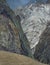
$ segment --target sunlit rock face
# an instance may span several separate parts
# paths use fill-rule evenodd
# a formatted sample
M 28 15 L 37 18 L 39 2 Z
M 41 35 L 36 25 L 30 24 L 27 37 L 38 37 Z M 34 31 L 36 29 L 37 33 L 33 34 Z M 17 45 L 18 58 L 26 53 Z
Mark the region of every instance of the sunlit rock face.
M 26 34 L 28 41 L 29 39 L 30 45 L 31 50 L 32 48 L 32 52 L 34 55 L 35 47 L 38 43 L 40 38 L 39 38 L 43 31 L 45 30 L 46 26 L 48 20 L 50 20 L 50 5 L 46 4 L 36 5 L 38 4 L 31 4 L 30 6 L 22 7 L 24 8 L 21 7 L 15 10 L 15 14 L 18 15 L 19 14 L 21 18 L 21 25 L 25 34 Z
M 18 30 L 9 18 L 7 18 L 7 16 L 3 14 L 2 16 L 0 13 L 0 50 L 3 50 L 12 52 L 16 53 L 20 53 L 20 48 L 21 50 L 20 46 L 20 42 L 18 32 Z

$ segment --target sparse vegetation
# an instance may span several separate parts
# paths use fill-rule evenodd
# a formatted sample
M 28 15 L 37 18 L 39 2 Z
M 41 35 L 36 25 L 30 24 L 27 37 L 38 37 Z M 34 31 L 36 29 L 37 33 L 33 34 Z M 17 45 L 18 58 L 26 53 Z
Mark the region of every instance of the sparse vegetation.
M 3 51 L 0 51 L 0 65 L 46 65 L 41 63 L 40 63 L 27 57 L 25 56 L 16 54 Z

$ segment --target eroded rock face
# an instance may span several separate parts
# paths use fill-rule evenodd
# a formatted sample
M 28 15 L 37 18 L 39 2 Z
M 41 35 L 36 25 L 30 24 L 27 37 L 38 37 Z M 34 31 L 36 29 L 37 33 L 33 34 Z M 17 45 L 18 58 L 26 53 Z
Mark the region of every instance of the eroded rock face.
M 32 55 L 33 53 L 34 55 L 35 47 L 38 43 L 40 38 L 39 38 L 43 31 L 45 30 L 46 26 L 48 20 L 50 20 L 50 5 L 46 4 L 36 5 L 38 4 L 32 4 L 29 6 L 27 6 L 24 8 L 21 7 L 15 10 L 15 14 L 18 15 L 19 14 L 21 18 L 21 25 L 25 34 L 26 35 L 28 40 L 29 40 L 30 43 L 29 44 L 32 51 Z
M 0 14 L 4 16 L 1 20 L 2 20 L 2 23 L 4 21 L 4 25 L 2 26 L 7 29 L 6 30 L 7 32 L 4 32 L 4 35 L 2 31 L 3 37 L 4 38 L 5 35 L 5 39 L 4 39 L 4 42 L 3 45 L 0 45 L 1 46 L 1 51 L 3 49 L 3 50 L 7 50 L 7 51 L 15 52 L 15 53 L 21 53 L 21 54 L 27 55 L 27 56 L 32 57 L 31 50 L 30 50 L 30 47 L 28 43 L 29 43 L 24 33 L 23 33 L 22 27 L 21 28 L 20 19 L 19 19 L 20 17 L 18 18 L 18 16 L 17 16 L 17 20 L 16 17 L 13 11 L 9 8 L 9 6 L 7 5 L 7 3 L 2 2 L 2 0 L 0 1 Z M 7 48 L 7 44 L 5 42 L 10 43 L 10 44 L 9 43 Z M 5 19 L 7 22 L 5 23 Z M 3 46 L 6 46 L 3 48 Z M 6 19 L 8 19 L 7 21 Z M 7 34 L 9 35 L 7 36 Z M 6 38 L 6 37 L 8 37 L 8 38 Z M 4 18 L 6 18 L 4 19 Z M 14 26 L 16 26 L 14 27 Z M 7 39 L 9 39 L 7 40 Z M 16 45 L 18 45 L 16 46 Z M 10 21 L 9 20 L 10 20 Z M 9 22 L 8 21 L 9 21 Z M 2 39 L 1 40 L 2 40 Z M 6 39 L 6 40 L 5 40 Z M 6 47 L 6 48 L 5 48 Z
M 48 23 L 46 28 L 42 34 L 41 34 L 39 42 L 36 47 L 36 49 L 34 55 L 35 59 L 39 60 L 41 62 L 46 63 L 50 63 L 50 20 L 49 23 Z
M 13 52 L 18 53 L 20 53 L 21 48 L 20 47 L 20 42 L 18 32 L 18 30 L 9 18 L 8 19 L 5 15 L 1 15 L 0 13 L 0 50 L 4 50 Z

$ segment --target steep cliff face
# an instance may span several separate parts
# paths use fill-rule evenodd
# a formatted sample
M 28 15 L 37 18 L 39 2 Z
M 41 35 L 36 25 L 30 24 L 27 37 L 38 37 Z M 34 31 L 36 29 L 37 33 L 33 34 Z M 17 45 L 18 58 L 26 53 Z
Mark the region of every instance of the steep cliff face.
M 30 47 L 32 49 L 32 54 L 34 54 L 35 59 L 39 60 L 40 62 L 43 62 L 43 63 L 48 63 L 48 64 L 50 63 L 50 4 L 41 4 L 40 6 L 39 4 L 36 4 L 37 5 L 33 4 L 33 5 L 28 6 L 24 8 L 19 8 L 19 9 L 17 9 L 17 11 L 20 16 L 24 16 L 21 18 L 21 24 L 25 34 L 27 37 L 30 43 Z M 18 10 L 20 11 L 18 12 Z M 21 12 L 19 13 L 19 12 Z
M 42 34 L 41 34 L 39 42 L 36 47 L 36 49 L 34 55 L 35 59 L 39 60 L 41 62 L 50 64 L 50 21 L 49 21 L 46 28 Z
M 26 55 L 30 57 L 32 57 L 32 56 L 29 44 L 27 43 L 29 43 L 24 33 L 23 32 L 20 22 L 20 17 L 17 16 L 17 18 L 14 13 L 9 7 L 5 1 L 6 0 L 0 0 L 0 18 L 1 16 L 0 21 L 0 28 L 1 26 L 0 33 L 0 39 L 1 37 L 0 42 L 0 50 L 4 50 L 17 53 Z M 5 29 L 5 30 L 4 31 L 4 29 Z
M 40 38 L 39 37 L 45 29 L 46 27 L 47 21 L 50 20 L 50 5 L 46 4 L 40 4 L 42 5 L 38 4 L 32 4 L 29 6 L 27 6 L 24 8 L 21 7 L 15 10 L 15 14 L 18 15 L 19 14 L 21 18 L 21 25 L 25 34 L 26 35 L 28 40 L 29 40 L 30 44 L 30 48 L 32 49 L 32 52 L 34 55 L 35 47 L 38 43 Z M 18 13 L 17 14 L 17 12 L 18 12 Z
M 20 46 L 20 42 L 18 33 L 18 29 L 17 29 L 9 18 L 6 18 L 8 17 L 4 14 L 1 15 L 0 13 L 0 50 L 4 50 L 13 52 L 18 53 L 20 53 L 20 48 L 21 50 Z
M 50 62 L 50 58 L 49 58 L 50 53 L 49 53 L 50 51 L 48 50 L 48 47 L 47 48 L 45 46 L 44 44 L 38 46 L 40 46 L 40 50 L 39 50 L 39 53 L 38 53 L 38 49 L 39 47 L 35 48 L 38 43 L 38 42 L 41 42 L 41 41 L 38 40 L 41 40 L 40 37 L 41 34 L 42 34 L 42 38 L 43 38 L 43 34 L 42 33 L 46 29 L 46 25 L 48 20 L 50 20 L 50 5 L 47 5 L 45 4 L 44 6 L 42 3 L 41 5 L 35 5 L 34 4 L 32 5 L 32 4 L 31 5 L 24 8 L 19 8 L 19 9 L 15 10 L 15 12 L 18 12 L 16 13 L 17 16 L 15 16 L 14 12 L 8 7 L 8 5 L 4 3 L 4 1 L 2 2 L 2 0 L 0 1 L 0 50 L 10 51 L 11 52 L 22 54 L 33 58 L 33 53 L 36 59 L 36 56 L 38 57 L 38 55 L 35 54 L 40 54 L 41 48 L 42 48 L 42 50 L 45 48 L 46 48 L 46 51 L 44 50 L 44 52 L 42 51 L 42 56 L 40 56 L 40 60 L 41 62 L 48 63 Z M 44 38 L 44 41 L 42 40 L 42 44 L 43 42 L 46 43 L 46 42 L 44 42 L 44 41 L 46 41 L 46 38 Z M 48 33 L 46 32 L 46 34 L 49 34 L 48 37 L 50 34 L 49 33 L 50 33 L 50 32 Z M 46 30 L 49 31 L 50 28 Z M 47 39 L 49 41 L 48 39 L 50 39 L 49 37 Z M 42 48 L 43 46 L 44 45 L 44 48 Z M 49 49 L 50 49 L 50 46 L 49 46 Z M 22 28 L 24 29 L 22 30 Z M 28 37 L 26 38 L 26 36 Z M 47 53 L 46 51 L 48 51 Z M 43 55 L 45 56 L 43 57 Z M 46 56 L 46 55 L 48 55 L 48 56 Z M 39 60 L 39 58 L 37 58 Z M 19 17 L 19 16 L 21 16 Z M 21 19 L 20 18 L 21 17 Z M 23 32 L 24 31 L 24 33 Z M 27 35 L 25 36 L 25 35 Z M 45 35 L 44 36 L 45 37 Z M 47 35 L 46 36 L 47 37 Z M 31 51 L 31 50 L 33 50 Z M 47 54 L 45 55 L 45 54 Z M 20 21 L 21 21 L 21 22 Z M 22 27 L 21 27 L 22 26 Z M 45 33 L 44 33 L 45 34 Z M 29 41 L 28 41 L 29 40 Z M 41 46 L 42 46 L 42 47 Z M 36 50 L 37 49 L 37 50 Z M 36 52 L 37 52 L 37 53 Z M 49 53 L 49 54 L 48 53 Z M 47 57 L 47 58 L 46 57 Z M 43 59 L 44 58 L 44 59 Z M 41 60 L 42 59 L 42 60 Z

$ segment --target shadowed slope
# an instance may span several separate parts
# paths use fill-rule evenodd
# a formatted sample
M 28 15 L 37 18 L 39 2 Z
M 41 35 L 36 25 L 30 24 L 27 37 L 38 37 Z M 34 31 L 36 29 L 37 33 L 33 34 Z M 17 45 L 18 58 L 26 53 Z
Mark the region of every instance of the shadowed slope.
M 7 4 L 7 3 L 2 2 L 2 0 L 0 2 L 0 14 L 4 14 L 11 20 L 14 25 L 15 25 L 16 29 L 18 29 L 18 33 L 21 44 L 22 48 L 24 45 L 23 51 L 21 51 L 26 53 L 25 56 L 27 53 L 27 56 L 32 57 L 31 51 L 30 48 L 29 43 L 24 33 L 23 32 L 20 22 L 18 19 L 18 17 L 17 19 L 14 13 L 9 7 Z M 12 38 L 14 38 L 13 36 Z M 9 25 L 9 27 L 10 27 L 10 26 Z M 11 46 L 12 46 L 12 45 L 11 44 Z M 13 46 L 14 46 L 14 45 L 13 44 Z
M 50 21 L 48 21 L 46 28 L 43 32 L 40 37 L 39 43 L 37 44 L 34 55 L 35 59 L 39 60 L 41 62 L 47 64 L 45 63 L 50 64 Z

